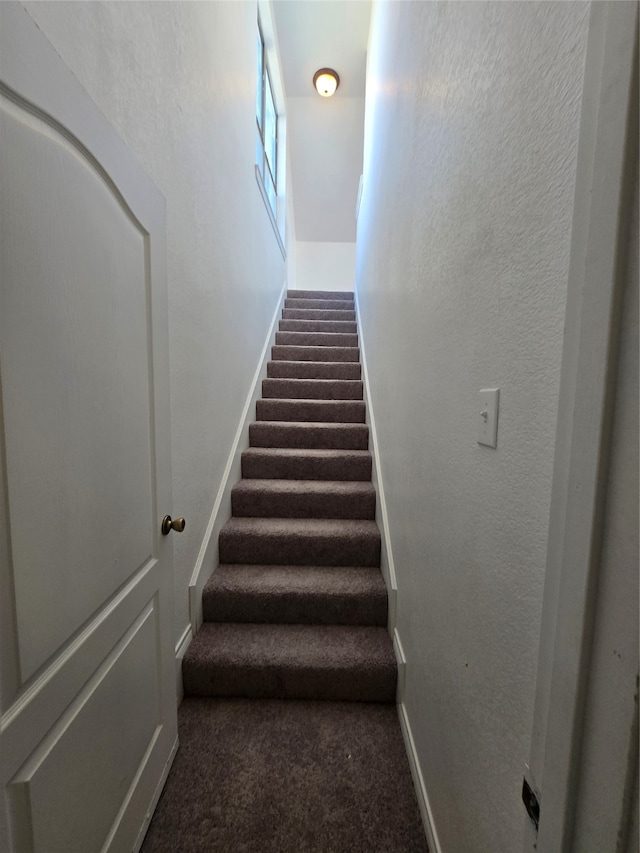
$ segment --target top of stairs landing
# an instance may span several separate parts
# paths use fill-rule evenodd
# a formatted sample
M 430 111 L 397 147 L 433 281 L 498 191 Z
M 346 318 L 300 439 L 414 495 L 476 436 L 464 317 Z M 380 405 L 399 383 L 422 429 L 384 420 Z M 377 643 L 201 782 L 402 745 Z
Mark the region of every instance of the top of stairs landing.
M 302 290 L 287 290 L 287 298 L 315 299 L 313 300 L 321 299 L 346 301 L 354 301 L 354 291 L 320 291 L 312 290 L 308 291 Z

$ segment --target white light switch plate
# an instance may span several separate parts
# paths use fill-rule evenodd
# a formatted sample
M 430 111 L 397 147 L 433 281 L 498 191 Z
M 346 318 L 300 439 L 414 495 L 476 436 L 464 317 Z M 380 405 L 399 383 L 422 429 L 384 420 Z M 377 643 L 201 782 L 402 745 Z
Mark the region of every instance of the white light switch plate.
M 479 393 L 478 428 L 478 443 L 484 445 L 494 448 L 497 446 L 497 430 L 500 389 L 481 389 Z

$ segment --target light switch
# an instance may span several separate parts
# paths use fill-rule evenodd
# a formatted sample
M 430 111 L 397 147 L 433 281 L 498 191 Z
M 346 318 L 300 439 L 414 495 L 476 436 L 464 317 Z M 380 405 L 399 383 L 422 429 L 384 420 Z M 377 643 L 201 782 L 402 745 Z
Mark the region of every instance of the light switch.
M 497 446 L 497 430 L 500 389 L 481 389 L 479 393 L 478 434 L 478 443 L 484 445 L 494 448 Z

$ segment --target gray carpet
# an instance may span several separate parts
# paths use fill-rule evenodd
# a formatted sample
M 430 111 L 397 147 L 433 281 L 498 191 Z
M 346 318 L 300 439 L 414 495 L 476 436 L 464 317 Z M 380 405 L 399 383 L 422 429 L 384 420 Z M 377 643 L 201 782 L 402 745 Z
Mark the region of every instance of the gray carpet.
M 185 699 L 179 711 L 180 749 L 142 848 L 142 853 L 306 853 L 425 853 L 427 849 L 394 704 L 225 699 Z
M 256 421 L 249 429 L 250 446 L 242 453 L 242 480 L 232 489 L 232 516 L 219 533 L 219 564 L 203 593 L 204 623 L 183 659 L 183 682 L 186 696 L 394 702 L 397 664 L 386 628 L 387 592 L 380 570 L 381 536 L 375 520 L 376 494 L 371 479 L 372 468 L 353 293 L 289 291 L 256 409 Z
M 395 656 L 387 628 L 387 591 L 380 569 L 381 536 L 375 520 L 375 495 L 352 294 L 290 291 L 250 433 L 250 447 L 242 454 L 242 477 L 232 492 L 232 516 L 219 535 L 220 564 L 203 590 L 204 622 L 182 661 L 185 698 L 179 713 L 181 747 L 143 847 L 144 853 L 185 853 L 225 851 L 351 853 L 427 851 L 395 706 L 397 671 Z
M 380 571 L 372 567 L 341 567 L 337 573 L 334 567 L 309 567 L 309 571 L 301 572 L 299 566 L 220 565 L 203 590 L 203 615 L 206 622 L 298 624 L 375 625 L 383 627 L 387 624 L 387 592 Z
M 369 625 L 244 624 L 208 622 L 203 625 L 189 647 L 190 658 L 188 667 L 183 668 L 184 693 L 191 696 L 296 699 L 318 699 L 373 702 L 394 702 L 396 691 L 396 661 L 386 628 Z

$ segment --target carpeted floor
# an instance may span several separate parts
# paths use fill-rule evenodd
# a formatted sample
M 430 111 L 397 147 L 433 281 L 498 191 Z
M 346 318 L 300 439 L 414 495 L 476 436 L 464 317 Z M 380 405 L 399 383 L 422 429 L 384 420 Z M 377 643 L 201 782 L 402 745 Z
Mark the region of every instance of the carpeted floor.
M 186 698 L 179 709 L 180 748 L 142 848 L 142 853 L 378 853 L 425 853 L 427 847 L 394 704 L 304 701 Z

